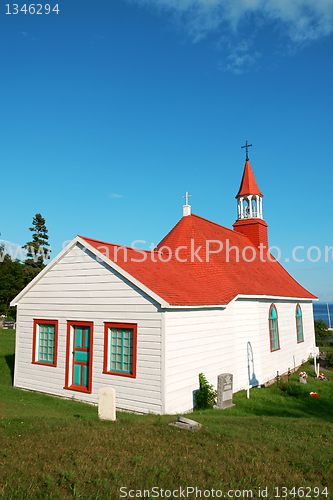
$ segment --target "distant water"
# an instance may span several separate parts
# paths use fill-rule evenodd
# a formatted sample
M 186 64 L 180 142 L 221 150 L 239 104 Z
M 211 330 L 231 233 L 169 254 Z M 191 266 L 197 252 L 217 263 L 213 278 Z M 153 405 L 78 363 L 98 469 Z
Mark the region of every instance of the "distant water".
M 314 319 L 321 319 L 328 325 L 329 325 L 329 321 L 327 307 L 327 303 L 319 302 L 313 302 L 313 305 Z M 333 303 L 328 304 L 331 321 L 331 325 L 333 326 Z

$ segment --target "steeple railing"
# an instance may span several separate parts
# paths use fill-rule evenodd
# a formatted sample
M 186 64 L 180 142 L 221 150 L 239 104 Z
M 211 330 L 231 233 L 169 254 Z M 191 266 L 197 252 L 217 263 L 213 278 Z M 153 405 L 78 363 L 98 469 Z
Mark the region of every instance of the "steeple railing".
M 240 196 L 237 200 L 238 212 L 238 220 L 243 219 L 249 219 L 256 218 L 263 219 L 262 206 L 262 197 L 258 195 L 248 195 L 244 196 Z

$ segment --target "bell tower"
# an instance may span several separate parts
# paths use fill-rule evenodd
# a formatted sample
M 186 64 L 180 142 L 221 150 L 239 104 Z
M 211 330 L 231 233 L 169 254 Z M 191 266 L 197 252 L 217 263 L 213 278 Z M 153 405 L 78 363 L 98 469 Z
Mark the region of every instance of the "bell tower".
M 263 202 L 262 204 L 263 195 L 259 189 L 250 164 L 248 154 L 248 148 L 253 145 L 246 141 L 246 145 L 241 147 L 246 149 L 246 160 L 241 184 L 238 192 L 236 196 L 238 217 L 237 220 L 233 225 L 234 230 L 243 234 L 248 237 L 253 244 L 257 247 L 262 243 L 268 249 L 267 225 L 263 218 Z

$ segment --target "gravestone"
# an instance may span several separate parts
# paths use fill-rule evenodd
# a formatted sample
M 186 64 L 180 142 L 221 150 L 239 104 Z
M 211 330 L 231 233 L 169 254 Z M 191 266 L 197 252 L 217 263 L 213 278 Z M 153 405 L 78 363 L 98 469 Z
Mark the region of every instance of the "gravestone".
M 98 415 L 100 419 L 104 420 L 108 420 L 115 421 L 116 419 L 116 396 L 115 389 L 108 387 L 99 388 L 98 395 Z
M 225 373 L 218 375 L 217 392 L 217 405 L 214 406 L 214 409 L 225 409 L 234 406 L 232 402 L 233 390 L 233 374 L 229 373 Z
M 193 420 L 189 419 L 185 417 L 179 416 L 177 422 L 172 422 L 168 424 L 170 426 L 188 430 L 192 431 L 196 431 L 200 429 L 202 426 L 201 424 Z
M 6 329 L 15 329 L 15 321 L 11 320 L 4 320 L 3 323 L 3 328 Z

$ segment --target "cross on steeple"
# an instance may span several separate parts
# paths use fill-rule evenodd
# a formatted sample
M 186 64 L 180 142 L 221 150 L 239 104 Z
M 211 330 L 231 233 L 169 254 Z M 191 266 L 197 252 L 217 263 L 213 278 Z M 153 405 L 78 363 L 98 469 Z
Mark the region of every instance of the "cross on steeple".
M 185 196 L 182 197 L 185 198 L 186 198 L 186 205 L 188 205 L 188 198 L 192 196 L 193 195 L 189 195 L 187 191 Z
M 252 146 L 252 144 L 248 144 L 248 141 L 246 141 L 246 144 L 240 148 L 246 148 L 246 158 L 247 162 L 249 160 L 248 155 L 248 148 Z

